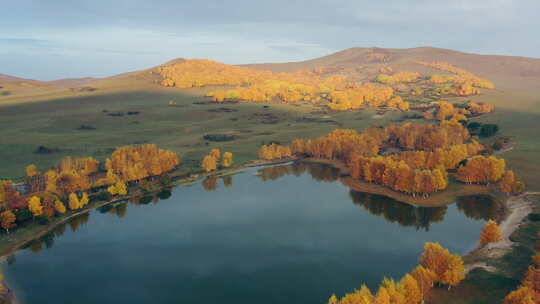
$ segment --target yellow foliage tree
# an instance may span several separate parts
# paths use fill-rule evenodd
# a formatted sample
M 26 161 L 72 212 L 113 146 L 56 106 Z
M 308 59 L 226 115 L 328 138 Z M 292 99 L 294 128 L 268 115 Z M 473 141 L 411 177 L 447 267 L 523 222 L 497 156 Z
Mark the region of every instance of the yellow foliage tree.
M 13 228 L 16 226 L 15 221 L 16 221 L 16 217 L 12 211 L 11 210 L 7 210 L 1 213 L 0 214 L 0 223 L 2 228 L 9 232 L 9 229 Z
M 511 170 L 507 170 L 498 185 L 500 190 L 503 192 L 508 193 L 516 193 L 521 192 L 524 190 L 525 186 L 522 181 L 517 180 L 513 171 Z
M 443 276 L 440 282 L 444 284 L 448 284 L 448 291 L 453 286 L 457 285 L 465 278 L 464 269 L 464 264 L 462 259 L 459 255 L 453 254 L 448 257 L 447 268 L 443 275 Z
M 226 152 L 223 154 L 223 158 L 222 163 L 223 167 L 230 167 L 233 163 L 233 154 L 230 152 Z
M 34 217 L 39 216 L 43 214 L 43 207 L 42 207 L 40 198 L 36 196 L 32 196 L 29 201 L 28 204 L 28 208 Z
M 526 286 L 522 286 L 517 289 L 518 290 L 513 291 L 505 297 L 504 302 L 504 304 L 535 304 L 534 297 L 534 291 L 530 288 Z
M 72 193 L 69 194 L 69 208 L 72 210 L 76 210 L 81 208 L 82 207 L 76 194 L 72 192 Z
M 124 182 L 119 180 L 115 185 L 116 191 L 117 194 L 122 195 L 126 195 L 128 191 L 127 192 L 127 187 L 125 183 Z
M 37 169 L 36 165 L 32 164 L 26 167 L 26 174 L 29 178 L 30 177 L 36 176 L 40 174 L 38 170 Z
M 415 278 L 410 275 L 411 274 L 406 274 L 401 280 L 399 284 L 402 286 L 404 292 L 405 302 L 406 303 L 419 303 L 422 299 L 423 298 L 422 293 L 419 287 L 419 285 Z
M 219 160 L 221 157 L 221 151 L 219 149 L 215 148 L 214 148 L 210 151 L 209 155 L 213 157 L 217 160 Z
M 424 251 L 420 259 L 423 266 L 430 270 L 434 273 L 436 278 L 435 281 L 448 284 L 449 288 L 458 284 L 464 277 L 464 268 L 463 261 L 460 256 L 452 254 L 438 243 L 427 242 L 424 246 Z
M 56 200 L 54 204 L 54 207 L 57 213 L 58 212 L 60 214 L 64 214 L 66 212 L 66 208 L 64 204 L 59 200 Z
M 89 202 L 89 198 L 87 193 L 85 192 L 83 192 L 82 196 L 79 202 L 81 206 L 82 207 L 86 206 Z
M 202 161 L 201 166 L 206 172 L 209 172 L 216 169 L 217 167 L 217 162 L 215 157 L 211 155 L 208 155 L 204 157 Z
M 468 160 L 465 166 L 458 167 L 458 175 L 457 177 L 460 181 L 468 183 L 481 183 L 486 184 L 499 181 L 502 177 L 505 171 L 505 163 L 504 159 L 499 159 L 492 156 L 488 157 L 477 155 Z
M 486 244 L 499 242 L 503 240 L 499 227 L 495 221 L 491 220 L 489 220 L 483 228 L 481 234 L 479 241 L 482 245 L 486 245 Z
M 112 185 L 108 187 L 107 190 L 111 195 L 114 195 L 118 194 L 118 191 L 115 185 Z

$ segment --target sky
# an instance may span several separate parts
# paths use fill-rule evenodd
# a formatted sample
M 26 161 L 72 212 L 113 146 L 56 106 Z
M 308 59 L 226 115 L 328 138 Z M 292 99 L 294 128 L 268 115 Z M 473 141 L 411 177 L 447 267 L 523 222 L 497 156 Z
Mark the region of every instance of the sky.
M 151 0 L 18 0 L 2 2 L 0 22 L 0 74 L 43 80 L 80 77 L 102 77 L 156 66 L 174 58 L 206 58 L 231 64 L 298 61 L 311 59 L 352 47 L 373 47 L 406 48 L 429 46 L 452 49 L 472 53 L 540 57 L 539 18 L 540 0 L 383 0 L 379 1 L 349 0 Z

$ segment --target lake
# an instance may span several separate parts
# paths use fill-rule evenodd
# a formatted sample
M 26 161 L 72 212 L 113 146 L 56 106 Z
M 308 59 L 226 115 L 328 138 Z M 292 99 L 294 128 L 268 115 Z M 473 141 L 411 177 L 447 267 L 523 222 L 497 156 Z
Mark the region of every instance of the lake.
M 365 283 L 374 289 L 385 276 L 398 279 L 417 265 L 424 241 L 439 242 L 453 252 L 464 253 L 473 247 L 486 220 L 497 215 L 502 205 L 485 196 L 462 197 L 457 204 L 436 208 L 418 208 L 381 196 L 351 191 L 339 182 L 339 171 L 330 167 L 314 164 L 294 164 L 262 168 L 251 168 L 242 173 L 218 179 L 208 179 L 189 186 L 180 186 L 168 191 L 102 208 L 76 218 L 44 237 L 31 243 L 2 265 L 7 282 L 22 303 L 220 303 L 325 303 L 332 292 L 340 296 Z

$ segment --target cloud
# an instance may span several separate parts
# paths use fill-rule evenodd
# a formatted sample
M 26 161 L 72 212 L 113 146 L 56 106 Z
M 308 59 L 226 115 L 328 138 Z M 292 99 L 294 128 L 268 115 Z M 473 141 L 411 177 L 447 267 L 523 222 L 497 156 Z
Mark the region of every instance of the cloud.
M 229 0 L 184 1 L 170 0 L 151 1 L 141 0 L 48 0 L 20 0 L 3 3 L 3 10 L 10 13 L 0 18 L 0 60 L 3 70 L 20 54 L 36 55 L 27 59 L 34 61 L 33 75 L 46 78 L 57 77 L 60 69 L 44 70 L 44 60 L 58 60 L 63 56 L 79 57 L 81 62 L 92 62 L 95 66 L 76 66 L 82 76 L 102 75 L 104 69 L 118 73 L 150 65 L 155 65 L 176 57 L 203 57 L 234 63 L 303 60 L 327 54 L 332 51 L 357 46 L 374 46 L 400 48 L 424 45 L 455 49 L 470 52 L 493 53 L 539 57 L 540 41 L 530 38 L 536 36 L 540 21 L 536 15 L 540 8 L 540 0 L 485 0 L 481 1 L 463 0 L 444 1 L 428 0 L 388 0 L 379 2 L 358 0 L 275 0 L 271 1 Z M 26 75 L 30 71 L 18 71 Z M 57 66 L 66 64 L 58 61 Z

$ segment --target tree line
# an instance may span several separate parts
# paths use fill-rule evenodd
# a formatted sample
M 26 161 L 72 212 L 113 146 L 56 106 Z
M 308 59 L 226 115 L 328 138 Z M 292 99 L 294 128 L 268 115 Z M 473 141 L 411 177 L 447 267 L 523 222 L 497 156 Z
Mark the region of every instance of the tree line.
M 409 103 L 394 95 L 392 87 L 378 86 L 372 84 L 364 85 L 348 81 L 342 75 L 325 75 L 327 71 L 323 68 L 319 68 L 288 73 L 278 73 L 228 65 L 214 61 L 193 59 L 195 60 L 185 60 L 179 63 L 160 67 L 158 71 L 162 78 L 161 85 L 183 88 L 211 86 L 233 86 L 234 88 L 209 92 L 207 95 L 217 102 L 223 102 L 227 100 L 242 100 L 250 102 L 261 102 L 280 101 L 288 103 L 303 102 L 318 103 L 325 102 L 331 110 L 343 110 L 356 109 L 366 106 L 384 106 L 397 108 L 404 111 L 409 110 Z M 410 74 L 406 72 L 392 76 L 401 79 Z
M 413 195 L 425 195 L 446 189 L 448 185 L 448 170 L 457 169 L 457 179 L 466 183 L 488 184 L 499 182 L 499 189 L 504 192 L 519 192 L 523 190 L 524 184 L 517 179 L 512 171 L 506 171 L 504 159 L 479 155 L 485 148 L 471 137 L 466 127 L 455 121 L 443 121 L 438 124 L 425 124 L 407 123 L 400 125 L 390 125 L 384 128 L 380 127 L 371 128 L 361 133 L 345 129 L 337 129 L 324 136 L 310 140 L 294 139 L 288 147 L 277 144 L 263 145 L 259 150 L 259 157 L 266 160 L 287 158 L 293 155 L 338 160 L 344 164 L 353 178 L 385 186 L 393 190 Z
M 24 185 L 27 189 L 26 193 L 22 196 L 11 180 L 0 181 L 0 225 L 7 231 L 31 219 L 41 222 L 48 222 L 49 218 L 66 213 L 69 210 L 79 210 L 88 205 L 91 199 L 91 191 L 96 192 L 95 197 L 109 200 L 111 195 L 126 195 L 128 191 L 127 184 L 131 182 L 137 182 L 150 177 L 160 175 L 175 168 L 180 164 L 180 160 L 174 152 L 162 149 L 158 149 L 156 145 L 150 144 L 146 145 L 118 147 L 105 162 L 104 167 L 100 167 L 100 162 L 92 158 L 79 158 L 67 157 L 63 159 L 56 165 L 42 173 L 33 164 L 26 167 L 26 177 Z
M 540 303 L 540 232 L 538 232 L 537 235 L 535 247 L 535 253 L 532 257 L 533 263 L 528 268 L 525 274 L 521 283 L 517 288 L 517 289 L 511 292 L 506 296 L 504 300 L 504 304 L 531 304 Z
M 456 85 L 455 90 L 458 96 L 465 96 L 479 94 L 480 92 L 479 88 L 495 89 L 495 85 L 489 80 L 479 77 L 468 71 L 456 67 L 447 62 L 428 62 L 418 61 L 416 63 L 429 67 L 452 73 L 449 75 L 431 75 L 429 81 L 434 84 L 445 83 L 452 83 Z
M 422 303 L 429 292 L 436 284 L 447 285 L 448 289 L 459 284 L 465 278 L 463 260 L 459 255 L 450 253 L 447 249 L 443 248 L 439 243 L 431 243 L 429 242 L 424 244 L 424 250 L 420 258 L 420 264 L 413 270 L 397 282 L 389 278 L 385 278 L 374 294 L 366 285 L 362 285 L 360 289 L 345 295 L 339 299 L 333 294 L 329 299 L 327 304 L 415 304 Z

